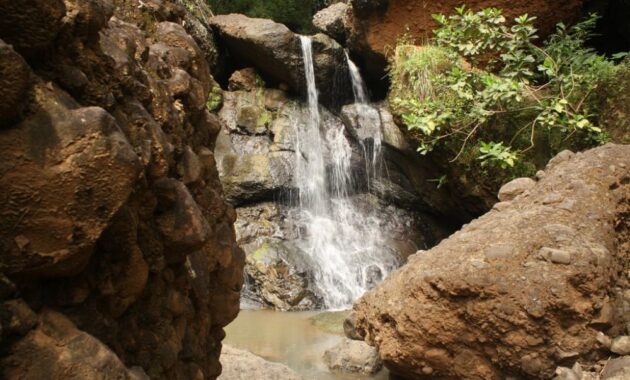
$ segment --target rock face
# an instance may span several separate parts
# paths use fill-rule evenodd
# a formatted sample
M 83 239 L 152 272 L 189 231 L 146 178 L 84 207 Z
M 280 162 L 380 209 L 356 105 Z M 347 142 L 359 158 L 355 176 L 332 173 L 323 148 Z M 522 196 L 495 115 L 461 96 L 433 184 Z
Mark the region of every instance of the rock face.
M 349 20 L 348 15 L 349 9 L 349 5 L 343 2 L 338 2 L 316 13 L 313 18 L 313 25 L 322 32 L 332 37 L 338 41 L 345 41 L 349 27 Z
M 223 127 L 219 133 L 215 149 L 216 162 L 227 199 L 236 207 L 237 216 L 236 227 L 237 241 L 247 254 L 246 276 L 247 286 L 243 294 L 243 305 L 247 307 L 270 307 L 281 310 L 307 310 L 321 306 L 321 297 L 313 286 L 314 268 L 318 267 L 300 247 L 300 229 L 304 222 L 300 219 L 296 195 L 296 126 L 308 118 L 308 112 L 300 101 L 281 90 L 263 87 L 254 70 L 248 68 L 237 71 L 231 76 L 230 87 L 235 90 L 223 92 L 223 104 L 219 114 Z M 392 253 L 402 261 L 419 248 L 430 246 L 444 235 L 444 230 L 426 211 L 448 209 L 434 190 L 434 186 L 425 179 L 433 177 L 418 170 L 408 154 L 410 150 L 401 133 L 384 107 L 372 110 L 376 116 L 372 119 L 358 118 L 362 111 L 350 106 L 345 106 L 341 118 L 321 107 L 322 135 L 332 130 L 345 130 L 352 149 L 351 172 L 356 188 L 351 190 L 354 203 L 363 210 L 377 210 L 382 223 L 379 227 L 389 239 L 383 243 L 382 249 Z M 368 136 L 378 130 L 388 151 L 387 162 L 388 174 L 372 185 L 376 191 L 368 193 L 365 178 L 366 165 L 363 147 L 375 144 Z M 380 281 L 383 275 L 379 268 L 367 268 L 366 281 L 372 285 Z M 428 187 L 427 196 L 421 197 L 419 192 Z M 330 148 L 325 148 L 323 154 L 330 158 Z M 328 172 L 333 176 L 333 168 L 329 167 Z
M 630 232 L 628 213 L 630 209 L 630 146 L 608 145 L 583 153 L 558 157 L 548 165 L 545 176 L 532 188 L 473 222 L 431 250 L 419 252 L 410 258 L 408 263 L 356 303 L 347 330 L 377 346 L 386 366 L 393 372 L 407 378 L 432 378 L 451 379 L 470 378 L 499 379 L 508 376 L 539 378 L 551 378 L 557 365 L 582 358 L 593 359 L 603 355 L 597 340 L 598 332 L 604 331 L 614 337 L 623 331 L 628 314 L 620 306 L 619 294 L 629 287 L 627 278 Z
M 284 365 L 277 363 L 269 362 L 251 353 L 228 346 L 223 346 L 221 361 L 224 370 L 219 378 L 221 380 L 249 380 L 253 379 L 286 380 L 304 380 L 303 377 Z
M 370 346 L 365 342 L 347 339 L 344 339 L 337 345 L 324 353 L 324 360 L 328 366 L 333 371 L 359 373 L 370 375 L 378 372 L 382 367 L 382 362 L 376 349 Z
M 220 43 L 235 57 L 240 61 L 254 65 L 265 76 L 275 81 L 289 85 L 292 89 L 302 95 L 306 95 L 306 80 L 299 36 L 292 32 L 284 25 L 265 19 L 249 18 L 243 15 L 233 14 L 213 17 L 210 22 L 218 34 Z M 320 91 L 320 101 L 324 104 L 335 107 L 350 99 L 352 94 L 348 72 L 348 67 L 343 48 L 331 38 L 322 34 L 318 34 L 312 37 L 313 55 L 317 85 Z
M 540 30 L 543 37 L 553 31 L 557 22 L 564 21 L 573 21 L 580 17 L 584 0 L 573 0 L 560 2 L 552 0 L 536 0 L 532 1 L 522 0 L 513 1 L 497 0 L 468 1 L 454 0 L 440 1 L 412 0 L 350 0 L 353 13 L 351 33 L 348 44 L 352 52 L 363 59 L 359 62 L 366 70 L 371 78 L 383 78 L 387 64 L 386 58 L 386 50 L 396 45 L 396 41 L 405 33 L 421 42 L 432 36 L 432 31 L 436 25 L 431 16 L 436 13 L 449 14 L 453 12 L 455 8 L 463 4 L 475 10 L 490 7 L 502 8 L 506 17 L 510 19 L 523 14 L 537 17 L 537 26 Z
M 170 1 L 88 0 L 46 1 L 31 0 L 23 2 L 0 1 L 0 94 L 4 95 L 0 112 L 0 284 L 0 377 L 9 379 L 72 378 L 119 379 L 211 379 L 219 375 L 222 328 L 238 314 L 244 255 L 235 243 L 234 210 L 225 203 L 213 151 L 221 120 L 208 111 L 208 95 L 217 93 L 210 71 L 216 60 L 211 31 L 202 20 L 178 4 Z M 194 41 L 210 36 L 201 47 Z
M 92 336 L 77 329 L 72 322 L 61 314 L 47 310 L 41 313 L 38 327 L 30 332 L 12 348 L 11 356 L 3 360 L 2 364 L 6 369 L 4 373 L 5 378 L 45 379 L 63 380 L 61 379 L 107 379 L 144 380 L 149 379 L 141 368 L 129 370 L 109 348 Z

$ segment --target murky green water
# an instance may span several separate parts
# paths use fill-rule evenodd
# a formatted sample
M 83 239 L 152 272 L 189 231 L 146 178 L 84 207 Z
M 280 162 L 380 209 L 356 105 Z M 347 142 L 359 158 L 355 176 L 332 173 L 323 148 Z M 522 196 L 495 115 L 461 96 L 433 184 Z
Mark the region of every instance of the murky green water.
M 318 314 L 318 312 L 306 312 L 294 313 L 263 310 L 242 310 L 235 321 L 226 328 L 227 335 L 224 341 L 228 345 L 251 352 L 268 360 L 283 363 L 310 380 L 384 380 L 388 377 L 384 370 L 374 377 L 331 373 L 324 363 L 322 358 L 325 350 L 335 345 L 341 340 L 342 336 L 329 332 L 334 330 L 315 326 L 310 319 Z

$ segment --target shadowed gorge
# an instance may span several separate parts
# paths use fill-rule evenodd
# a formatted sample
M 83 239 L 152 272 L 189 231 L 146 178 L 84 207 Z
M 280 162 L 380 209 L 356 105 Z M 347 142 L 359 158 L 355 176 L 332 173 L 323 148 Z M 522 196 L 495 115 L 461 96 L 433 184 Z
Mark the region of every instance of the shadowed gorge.
M 370 380 L 473 379 L 625 380 L 630 377 L 630 66 L 628 28 L 630 9 L 624 0 L 527 1 L 277 0 L 0 0 L 0 329 L 0 378 L 9 380 L 70 379 Z

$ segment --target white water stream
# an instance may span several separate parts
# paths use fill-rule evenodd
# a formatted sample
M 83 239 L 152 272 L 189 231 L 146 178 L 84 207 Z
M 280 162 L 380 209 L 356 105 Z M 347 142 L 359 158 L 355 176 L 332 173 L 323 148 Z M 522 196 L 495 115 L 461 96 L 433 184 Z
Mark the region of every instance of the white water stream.
M 298 244 L 310 257 L 313 263 L 314 285 L 323 297 L 324 306 L 329 309 L 342 309 L 348 307 L 367 290 L 376 277 L 383 277 L 397 266 L 397 258 L 390 252 L 381 248 L 384 244 L 379 217 L 373 212 L 357 207 L 351 196 L 353 188 L 351 161 L 352 149 L 343 127 L 325 128 L 321 121 L 310 37 L 302 36 L 301 41 L 308 92 L 308 118 L 295 124 L 297 140 L 295 181 L 299 192 L 299 219 L 302 235 Z M 365 144 L 363 148 L 366 164 L 368 183 L 378 174 L 381 163 L 381 128 L 374 128 L 371 144 Z M 361 116 L 370 117 L 378 116 L 378 112 L 367 105 L 367 96 L 358 69 L 348 58 L 357 102 L 361 103 Z

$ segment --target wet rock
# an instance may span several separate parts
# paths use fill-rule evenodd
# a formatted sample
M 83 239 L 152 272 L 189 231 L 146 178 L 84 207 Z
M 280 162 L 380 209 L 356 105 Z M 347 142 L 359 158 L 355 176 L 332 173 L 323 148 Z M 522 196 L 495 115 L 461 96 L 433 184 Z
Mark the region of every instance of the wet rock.
M 498 196 L 499 200 L 505 202 L 510 201 L 527 191 L 531 189 L 536 185 L 535 181 L 529 178 L 518 178 L 502 186 L 499 192 Z
M 27 102 L 26 96 L 31 85 L 31 73 L 27 63 L 24 60 L 11 46 L 0 40 L 0 96 L 3 100 L 0 103 L 0 127 L 8 126 L 17 120 L 25 106 Z
M 331 5 L 328 7 L 321 10 L 314 15 L 313 20 L 313 24 L 317 29 L 338 41 L 341 42 L 345 41 L 348 28 L 349 28 L 348 21 L 348 17 L 349 5 L 343 2 L 339 2 Z
M 247 262 L 245 273 L 248 278 L 248 290 L 259 297 L 264 304 L 274 309 L 283 311 L 296 310 L 309 310 L 317 307 L 321 302 L 309 288 L 309 283 L 303 270 L 308 266 L 299 262 L 301 256 L 297 248 L 283 242 L 265 242 L 248 253 Z
M 243 156 L 229 155 L 222 157 L 219 168 L 226 197 L 231 201 L 237 204 L 247 201 L 256 200 L 272 199 L 277 194 L 292 187 L 292 171 L 286 169 L 292 167 L 293 155 L 285 152 L 278 152 L 271 155 L 249 155 Z
M 368 289 L 371 289 L 381 282 L 383 278 L 383 274 L 381 269 L 377 266 L 372 265 L 367 268 L 366 267 L 365 279 L 366 285 Z
M 344 320 L 343 325 L 344 333 L 346 337 L 353 340 L 357 340 L 362 341 L 364 338 L 364 334 L 361 334 L 356 328 L 356 316 L 354 313 L 350 313 L 350 315 Z
M 237 349 L 223 344 L 221 359 L 223 370 L 218 380 L 240 380 L 263 379 L 304 380 L 303 377 L 284 365 L 267 361 L 260 357 L 246 351 Z
M 32 380 L 45 378 L 54 380 L 69 379 L 99 379 L 106 380 L 111 379 L 144 380 L 149 378 L 140 370 L 129 370 L 110 349 L 94 337 L 77 329 L 72 322 L 59 313 L 51 311 L 44 311 L 40 318 L 39 327 L 31 332 L 23 339 L 11 346 L 9 356 L 1 360 L 3 378 Z
M 240 60 L 253 63 L 264 76 L 268 76 L 279 82 L 288 84 L 291 88 L 301 94 L 306 96 L 306 84 L 300 39 L 284 25 L 269 20 L 252 18 L 237 14 L 214 16 L 210 21 L 213 28 L 217 33 L 219 40 L 230 52 L 233 56 Z M 351 86 L 349 85 L 348 68 L 343 49 L 340 45 L 330 38 L 322 34 L 312 36 L 313 54 L 317 87 L 320 93 L 320 100 L 327 105 L 338 105 L 351 96 Z
M 584 153 L 546 169 L 547 175 L 528 191 L 529 196 L 513 198 L 511 207 L 490 212 L 469 224 L 434 248 L 413 257 L 406 266 L 391 274 L 354 305 L 354 330 L 378 348 L 385 365 L 394 373 L 409 378 L 428 378 L 425 367 L 431 368 L 431 375 L 443 379 L 458 379 L 462 376 L 501 380 L 506 372 L 522 377 L 552 378 L 556 368 L 566 360 L 584 356 L 598 360 L 605 354 L 597 340 L 599 329 L 590 323 L 601 315 L 605 302 L 593 302 L 606 299 L 615 283 L 617 271 L 627 267 L 629 250 L 625 249 L 628 226 L 624 221 L 630 189 L 627 185 L 611 191 L 610 165 L 630 165 L 630 153 L 626 145 L 607 145 Z M 541 201 L 552 192 L 575 200 L 573 213 L 544 205 Z M 499 260 L 486 261 L 487 265 L 477 265 L 486 258 L 487 246 L 509 243 L 514 249 Z M 549 247 L 550 258 L 553 249 L 571 253 L 553 255 L 560 265 L 531 260 L 540 247 Z M 604 246 L 610 253 L 610 260 L 599 265 L 590 247 Z M 623 312 L 618 304 L 611 304 L 613 316 Z M 583 182 L 584 186 L 574 187 L 573 180 Z M 576 327 L 570 329 L 562 328 L 567 322 Z
M 378 351 L 364 342 L 355 340 L 345 339 L 337 345 L 324 353 L 324 361 L 332 371 L 359 373 L 370 375 L 378 372 L 382 367 L 382 363 L 379 357 Z
M 630 355 L 630 336 L 620 336 L 613 339 L 610 348 L 611 352 L 621 355 Z

